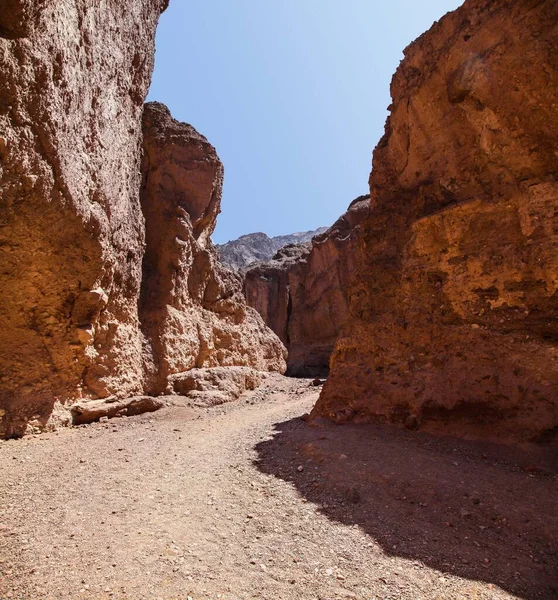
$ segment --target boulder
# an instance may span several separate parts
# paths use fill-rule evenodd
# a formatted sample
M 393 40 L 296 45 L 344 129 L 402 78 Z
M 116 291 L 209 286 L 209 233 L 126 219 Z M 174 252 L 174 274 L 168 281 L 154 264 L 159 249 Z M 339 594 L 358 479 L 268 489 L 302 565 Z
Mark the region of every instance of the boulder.
M 256 389 L 260 384 L 265 374 L 249 367 L 214 367 L 212 368 L 198 368 L 182 373 L 178 373 L 171 376 L 172 391 L 178 395 L 186 396 L 194 400 L 197 406 L 212 406 L 238 399 L 244 392 Z
M 126 416 L 133 416 L 149 412 L 155 412 L 164 406 L 165 402 L 163 398 L 157 398 L 146 396 L 140 396 L 124 399 L 111 398 L 78 402 L 70 407 L 73 425 L 81 425 L 96 422 L 103 418 L 110 418 Z

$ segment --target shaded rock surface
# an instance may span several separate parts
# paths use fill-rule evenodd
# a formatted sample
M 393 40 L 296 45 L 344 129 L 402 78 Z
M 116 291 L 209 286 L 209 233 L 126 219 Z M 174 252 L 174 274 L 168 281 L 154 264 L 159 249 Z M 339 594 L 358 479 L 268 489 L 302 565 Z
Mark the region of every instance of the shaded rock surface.
M 375 150 L 371 178 L 371 207 L 355 262 L 359 267 L 350 289 L 351 319 L 332 356 L 332 371 L 314 412 L 339 421 L 371 418 L 398 423 L 408 422 L 446 432 L 520 439 L 548 439 L 558 426 L 558 304 L 557 300 L 558 236 L 555 133 L 558 127 L 555 93 L 558 84 L 555 43 L 558 7 L 554 1 L 506 1 L 468 0 L 461 8 L 447 15 L 408 48 L 390 86 L 393 100 L 384 136 Z
M 144 114 L 144 153 L 142 165 L 143 179 L 141 201 L 145 217 L 146 239 L 140 307 L 140 317 L 145 336 L 152 349 L 153 367 L 148 387 L 151 394 L 171 391 L 170 377 L 194 368 L 225 366 L 247 366 L 264 371 L 285 371 L 284 349 L 279 339 L 266 326 L 256 311 L 246 305 L 239 276 L 222 267 L 210 240 L 220 208 L 223 168 L 214 148 L 189 125 L 175 121 L 165 106 L 158 103 L 147 103 Z
M 271 237 L 261 232 L 253 233 L 242 236 L 236 240 L 232 240 L 224 244 L 216 245 L 221 260 L 225 265 L 234 270 L 243 270 L 255 262 L 270 260 L 282 247 L 292 244 L 301 244 L 311 241 L 313 237 L 326 231 L 328 227 L 322 227 L 315 230 Z
M 286 246 L 279 251 L 271 261 L 255 265 L 245 273 L 245 294 L 249 305 L 257 309 L 266 322 L 281 339 L 288 349 L 288 373 L 297 376 L 321 375 L 328 373 L 329 359 L 335 340 L 348 318 L 348 298 L 346 292 L 352 274 L 356 266 L 356 246 L 358 238 L 359 225 L 369 212 L 369 196 L 362 196 L 352 202 L 346 213 L 339 218 L 335 224 L 323 233 L 314 237 L 311 243 Z

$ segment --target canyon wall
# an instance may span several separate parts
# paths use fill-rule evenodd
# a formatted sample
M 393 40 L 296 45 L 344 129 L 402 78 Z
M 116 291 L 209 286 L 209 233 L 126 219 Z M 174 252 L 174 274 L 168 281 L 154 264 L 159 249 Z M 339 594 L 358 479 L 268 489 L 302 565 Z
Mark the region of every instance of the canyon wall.
M 130 3 L 63 0 L 55 2 L 11 0 L 0 10 L 0 223 L 0 276 L 3 293 L 0 308 L 0 436 L 20 434 L 29 418 L 47 420 L 56 401 L 86 395 L 101 397 L 116 393 L 131 395 L 141 391 L 144 382 L 142 348 L 137 311 L 143 249 L 143 222 L 139 199 L 140 176 L 141 116 L 153 66 L 155 28 L 166 3 L 162 0 L 136 0 Z
M 155 374 L 163 354 L 142 330 L 154 331 L 150 325 L 140 325 L 138 310 L 143 268 L 149 270 L 149 256 L 144 264 L 145 230 L 140 201 L 143 106 L 153 67 L 155 29 L 160 14 L 167 4 L 165 0 L 136 0 L 130 2 L 79 0 L 42 1 L 9 0 L 0 9 L 0 279 L 3 292 L 0 304 L 0 437 L 21 436 L 29 421 L 44 425 L 60 405 L 87 398 L 130 397 L 161 386 Z M 191 283 L 193 293 L 202 294 L 212 311 L 228 310 L 226 296 L 231 288 L 227 279 L 207 276 L 208 282 Z M 252 359 L 259 367 L 281 365 L 283 348 L 276 339 L 260 350 L 274 356 L 260 357 L 259 350 L 241 348 L 240 364 Z M 209 226 L 192 204 L 193 235 L 203 238 Z M 265 337 L 263 324 L 254 317 L 248 318 L 258 343 Z M 204 260 L 210 270 L 213 259 L 201 251 L 196 254 L 198 274 Z M 196 363 L 204 363 L 200 351 L 196 351 Z M 189 364 L 181 358 L 175 368 Z M 238 310 L 230 319 L 242 319 Z M 170 222 L 169 232 L 178 225 Z
M 149 102 L 145 107 L 143 122 L 144 130 L 141 201 L 145 217 L 146 241 L 140 302 L 140 318 L 145 336 L 153 351 L 153 366 L 148 386 L 150 393 L 176 391 L 180 386 L 179 382 L 190 369 L 229 366 L 251 367 L 261 371 L 285 371 L 284 347 L 254 309 L 247 306 L 243 294 L 240 276 L 222 267 L 210 239 L 220 210 L 223 176 L 223 167 L 214 149 L 205 138 L 189 125 L 175 121 L 165 105 Z
M 348 319 L 348 300 L 346 292 L 352 274 L 356 267 L 356 253 L 359 225 L 369 211 L 369 198 L 365 196 L 356 199 L 332 227 L 314 238 L 310 243 L 285 246 L 271 261 L 258 264 L 245 273 L 245 293 L 248 304 L 258 311 L 288 349 L 288 373 L 297 376 L 312 376 L 328 374 L 329 360 L 335 340 Z
M 553 0 L 467 0 L 461 8 L 443 18 L 408 48 L 390 86 L 393 100 L 384 136 L 375 150 L 370 181 L 371 205 L 355 264 L 360 265 L 349 291 L 351 315 L 349 325 L 334 347 L 331 374 L 313 413 L 340 421 L 373 419 L 459 434 L 518 439 L 549 439 L 558 426 L 558 307 L 557 296 L 558 252 L 558 158 L 556 152 L 558 68 L 555 47 L 558 6 Z

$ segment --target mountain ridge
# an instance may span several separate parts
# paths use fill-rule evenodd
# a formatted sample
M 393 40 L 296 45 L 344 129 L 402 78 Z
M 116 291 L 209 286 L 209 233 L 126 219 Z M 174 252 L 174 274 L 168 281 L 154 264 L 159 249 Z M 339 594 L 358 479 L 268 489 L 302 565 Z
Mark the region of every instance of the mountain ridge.
M 298 244 L 308 242 L 314 237 L 328 230 L 328 227 L 321 227 L 316 229 L 271 237 L 262 232 L 257 232 L 246 234 L 223 244 L 216 244 L 216 248 L 223 264 L 232 269 L 239 271 L 256 262 L 271 260 L 277 251 L 289 244 Z

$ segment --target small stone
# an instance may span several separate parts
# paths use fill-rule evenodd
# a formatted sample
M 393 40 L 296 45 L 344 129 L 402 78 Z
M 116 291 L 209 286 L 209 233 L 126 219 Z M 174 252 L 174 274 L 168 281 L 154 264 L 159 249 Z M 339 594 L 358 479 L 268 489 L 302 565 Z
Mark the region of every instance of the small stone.
M 298 473 L 299 472 L 303 472 L 304 470 L 304 469 L 303 465 L 299 465 L 297 468 Z

